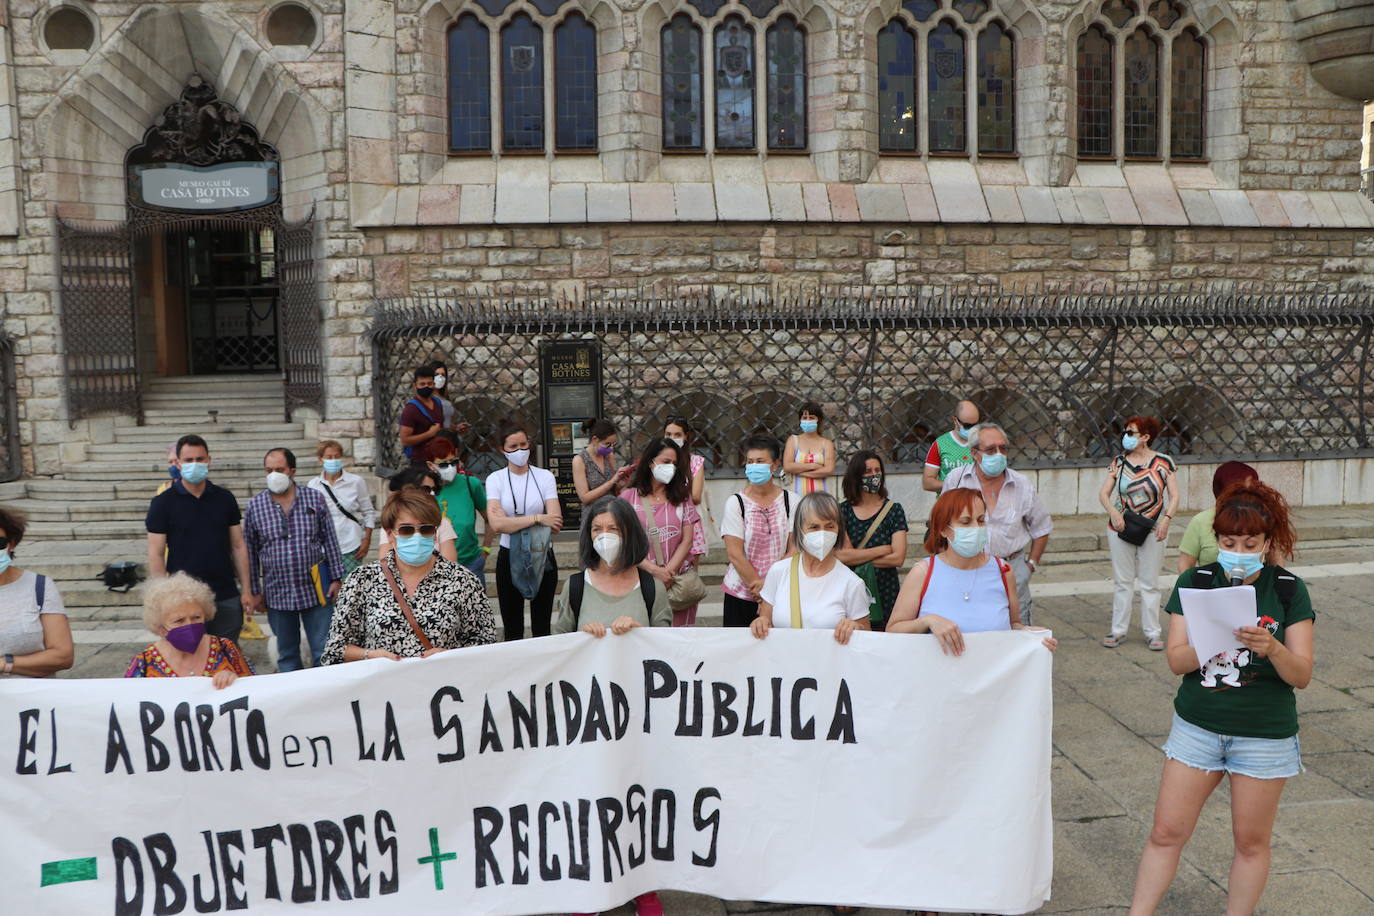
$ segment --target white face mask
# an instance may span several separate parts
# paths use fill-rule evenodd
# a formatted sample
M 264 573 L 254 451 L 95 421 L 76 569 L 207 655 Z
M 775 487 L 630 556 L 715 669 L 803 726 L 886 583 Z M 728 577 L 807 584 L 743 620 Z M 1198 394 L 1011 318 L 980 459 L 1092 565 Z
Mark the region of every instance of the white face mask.
M 529 462 L 531 452 L 529 448 L 505 452 L 505 455 L 510 463 L 517 467 L 523 467 Z
M 434 388 L 437 390 L 441 390 L 445 387 L 446 381 L 446 377 L 443 375 L 436 375 L 434 378 Z
M 278 495 L 285 494 L 290 487 L 291 479 L 287 474 L 274 471 L 266 474 L 266 485 L 268 490 L 272 493 Z
M 673 442 L 679 449 L 685 446 L 685 439 L 676 437 L 668 437 L 667 441 Z
M 838 538 L 838 532 L 825 530 L 808 532 L 803 535 L 802 546 L 804 550 L 818 560 L 823 559 L 833 550 Z
M 622 540 L 619 535 L 611 532 L 605 532 L 593 538 L 593 548 L 606 564 L 613 565 L 619 557 L 622 546 Z
M 672 482 L 676 475 L 676 466 L 672 464 L 656 464 L 652 469 L 651 473 L 656 480 L 665 486 Z
M 440 467 L 438 472 L 441 480 L 445 484 L 450 483 L 456 478 L 457 468 L 453 466 Z

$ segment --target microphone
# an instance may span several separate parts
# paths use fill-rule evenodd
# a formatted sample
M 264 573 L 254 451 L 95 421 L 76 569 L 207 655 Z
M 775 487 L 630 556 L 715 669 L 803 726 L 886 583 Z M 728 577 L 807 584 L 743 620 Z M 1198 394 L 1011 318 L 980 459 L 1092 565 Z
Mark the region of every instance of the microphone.
M 1239 586 L 1243 583 L 1245 576 L 1245 572 L 1243 567 L 1238 566 L 1231 568 L 1230 575 L 1230 586 Z

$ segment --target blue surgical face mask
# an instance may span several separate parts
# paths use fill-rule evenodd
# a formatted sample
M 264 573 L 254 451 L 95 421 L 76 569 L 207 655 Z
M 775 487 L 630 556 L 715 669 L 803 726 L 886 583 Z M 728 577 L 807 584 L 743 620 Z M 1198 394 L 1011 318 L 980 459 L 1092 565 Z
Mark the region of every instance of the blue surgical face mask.
M 1264 566 L 1264 553 L 1249 554 L 1219 549 L 1218 556 L 1218 562 L 1228 577 L 1234 569 L 1239 568 L 1243 571 L 1243 578 L 1247 578 L 1260 572 Z
M 772 476 L 772 470 L 771 465 L 760 463 L 751 463 L 746 465 L 745 472 L 745 476 L 750 483 L 756 485 L 761 485 L 768 482 Z
M 326 473 L 333 475 L 342 472 L 345 462 L 341 459 L 323 459 L 323 467 Z
M 970 526 L 968 527 L 951 527 L 954 536 L 950 541 L 950 545 L 956 553 L 965 558 L 972 558 L 977 556 L 985 550 L 988 539 L 988 530 L 986 526 Z
M 1122 447 L 1127 451 L 1132 451 L 1139 445 L 1139 438 L 1135 436 L 1124 434 L 1121 440 Z
M 12 562 L 12 556 L 8 548 L 4 550 L 0 550 L 0 574 L 4 574 L 8 569 Z
M 169 465 L 168 471 L 170 479 L 174 481 L 179 480 L 181 476 L 180 468 L 175 465 Z
M 990 453 L 981 455 L 980 462 L 980 467 L 984 474 L 991 476 L 997 476 L 1003 473 L 1007 468 L 1007 455 L 1000 453 Z
M 800 426 L 801 432 L 805 434 L 816 433 L 819 424 L 817 420 L 800 420 Z
M 196 461 L 192 462 L 183 462 L 180 469 L 182 478 L 185 482 L 196 484 L 204 481 L 208 475 L 208 462 L 203 462 Z
M 400 559 L 407 564 L 413 566 L 422 566 L 430 557 L 434 553 L 435 539 L 418 533 L 408 537 L 397 537 L 396 542 L 396 552 Z

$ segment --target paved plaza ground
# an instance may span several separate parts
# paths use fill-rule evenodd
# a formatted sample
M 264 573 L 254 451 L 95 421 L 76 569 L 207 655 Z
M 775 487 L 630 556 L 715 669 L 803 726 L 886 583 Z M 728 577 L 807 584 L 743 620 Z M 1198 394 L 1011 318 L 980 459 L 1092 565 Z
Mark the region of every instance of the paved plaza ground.
M 1137 629 L 1116 651 L 1099 646 L 1110 616 L 1111 570 L 1104 554 L 1048 565 L 1035 582 L 1037 622 L 1052 627 L 1061 643 L 1055 666 L 1053 801 L 1055 825 L 1055 876 L 1052 899 L 1040 913 L 1123 914 L 1129 901 L 1137 860 L 1149 830 L 1177 679 L 1169 673 L 1162 653 L 1149 652 Z M 1305 773 L 1286 787 L 1274 832 L 1273 872 L 1259 912 L 1292 916 L 1355 916 L 1374 913 L 1374 634 L 1370 597 L 1374 595 L 1374 540 L 1346 537 L 1306 544 L 1292 567 L 1307 578 L 1317 613 L 1315 680 L 1298 694 Z M 1175 882 L 1159 912 L 1184 916 L 1223 913 L 1231 849 L 1228 796 L 1223 785 L 1206 807 Z M 132 654 L 148 641 L 131 642 L 130 624 L 110 625 L 115 642 L 103 642 L 99 623 L 78 623 L 78 662 L 70 677 L 119 677 Z M 829 910 L 723 902 L 695 895 L 664 893 L 670 916 L 781 911 L 816 916 Z M 272 671 L 266 641 L 244 643 L 260 670 Z M 719 618 L 719 605 L 703 607 L 705 620 Z M 615 916 L 633 913 L 625 906 Z

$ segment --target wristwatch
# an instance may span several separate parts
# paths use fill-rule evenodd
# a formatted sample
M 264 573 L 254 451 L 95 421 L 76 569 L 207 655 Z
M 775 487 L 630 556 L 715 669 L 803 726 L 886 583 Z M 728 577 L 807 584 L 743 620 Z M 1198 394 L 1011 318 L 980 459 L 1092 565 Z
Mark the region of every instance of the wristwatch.
M 1027 557 L 1026 563 L 1030 568 L 1033 572 L 1038 570 L 1038 563 L 1034 559 Z
M 6 653 L 4 656 L 4 662 L 3 667 L 0 671 L 4 676 L 9 676 L 12 674 L 14 663 L 14 657 L 12 653 Z

